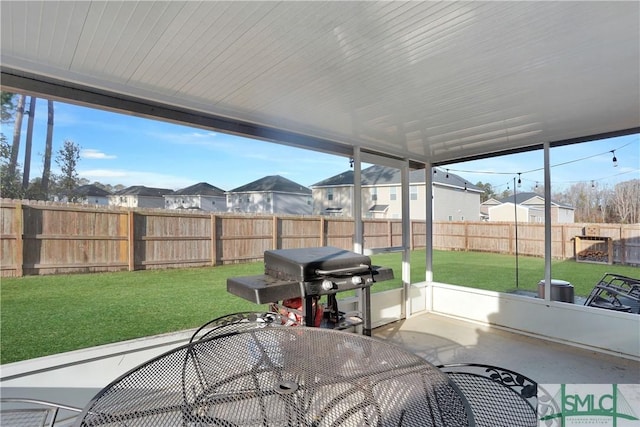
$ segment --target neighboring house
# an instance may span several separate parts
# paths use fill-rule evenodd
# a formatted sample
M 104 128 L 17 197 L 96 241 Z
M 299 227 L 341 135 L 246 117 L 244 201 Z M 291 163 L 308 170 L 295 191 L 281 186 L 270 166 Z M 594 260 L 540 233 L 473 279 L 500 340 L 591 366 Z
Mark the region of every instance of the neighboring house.
M 495 206 L 499 205 L 502 203 L 501 202 L 493 198 L 491 198 L 481 203 L 480 208 L 480 214 L 481 220 L 488 221 L 489 219 L 489 208 Z
M 303 215 L 312 213 L 312 193 L 310 189 L 278 175 L 265 177 L 227 192 L 227 204 L 229 212 L 266 213 L 296 214 Z
M 460 176 L 438 169 L 433 178 L 433 221 L 479 221 L 480 196 L 483 190 L 467 182 Z M 393 219 L 401 217 L 401 173 L 399 169 L 375 165 L 362 170 L 362 209 L 364 217 Z M 349 170 L 312 185 L 314 205 L 313 214 L 353 217 L 353 171 Z M 409 191 L 410 218 L 414 220 L 426 220 L 426 210 L 425 169 L 411 171 L 409 175 L 410 186 Z
M 109 196 L 109 205 L 122 206 L 122 207 L 159 208 L 164 208 L 165 205 L 163 196 L 173 193 L 173 190 L 168 189 L 139 186 L 130 186 Z
M 112 194 L 104 189 L 92 184 L 79 186 L 75 191 L 76 196 L 77 195 L 79 203 L 86 204 L 91 204 L 105 206 L 109 204 L 109 200 L 108 196 Z
M 163 196 L 166 209 L 181 209 L 198 210 L 214 212 L 227 212 L 227 201 L 225 191 L 219 188 L 205 182 L 201 182 L 194 185 L 184 188 Z
M 544 202 L 544 197 L 532 192 L 516 193 L 515 200 L 517 208 L 514 208 L 514 195 L 501 199 L 498 204 L 488 207 L 489 221 L 501 221 L 514 222 L 517 213 L 517 221 L 522 222 L 545 223 Z M 551 222 L 557 224 L 574 222 L 574 208 L 568 205 L 559 203 L 551 200 Z

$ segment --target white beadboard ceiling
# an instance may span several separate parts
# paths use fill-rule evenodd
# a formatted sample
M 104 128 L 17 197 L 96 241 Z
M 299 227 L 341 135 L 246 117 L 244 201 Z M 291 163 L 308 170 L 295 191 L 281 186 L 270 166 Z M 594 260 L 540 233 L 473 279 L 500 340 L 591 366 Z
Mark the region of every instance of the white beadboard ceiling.
M 637 132 L 640 126 L 640 2 L 533 1 L 529 2 L 279 2 L 27 1 L 1 1 L 1 59 L 3 88 L 37 92 L 39 82 L 54 82 L 60 89 L 47 95 L 72 99 L 74 92 L 65 90 L 65 83 L 94 92 L 119 95 L 246 124 L 312 137 L 318 149 L 359 146 L 365 150 L 420 162 L 438 163 L 611 133 Z M 6 85 L 12 76 L 23 76 L 14 87 Z

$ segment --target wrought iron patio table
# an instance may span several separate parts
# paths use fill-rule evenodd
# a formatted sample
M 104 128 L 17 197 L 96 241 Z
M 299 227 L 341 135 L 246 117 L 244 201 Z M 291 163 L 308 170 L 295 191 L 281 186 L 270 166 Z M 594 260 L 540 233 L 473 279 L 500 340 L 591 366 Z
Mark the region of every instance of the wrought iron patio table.
M 92 399 L 76 422 L 77 426 L 315 426 L 473 426 L 473 417 L 467 401 L 447 375 L 418 356 L 392 344 L 366 336 L 326 329 L 301 327 L 261 328 L 215 336 L 209 339 L 198 340 L 153 359 L 115 380 Z

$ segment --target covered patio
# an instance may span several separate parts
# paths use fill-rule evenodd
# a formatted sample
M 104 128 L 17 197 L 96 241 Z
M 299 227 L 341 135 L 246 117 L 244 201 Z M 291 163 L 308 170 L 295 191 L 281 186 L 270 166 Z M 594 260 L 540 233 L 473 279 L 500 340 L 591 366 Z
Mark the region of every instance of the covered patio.
M 410 350 L 432 364 L 477 363 L 502 366 L 535 379 L 541 384 L 640 384 L 640 368 L 637 361 L 508 331 L 485 324 L 457 319 L 439 314 L 425 313 L 377 327 L 373 331 L 373 336 Z M 27 397 L 55 402 L 82 408 L 100 389 L 119 376 L 147 360 L 186 343 L 194 330 L 130 341 L 9 364 L 2 367 L 2 397 Z
M 402 172 L 403 231 L 409 226 L 409 170 L 535 149 L 544 151 L 545 218 L 551 218 L 550 148 L 640 132 L 640 4 L 636 2 L 247 2 L 38 2 L 2 1 L 1 89 L 198 127 L 337 155 L 354 159 L 355 211 L 354 252 L 363 252 L 360 175 L 362 162 L 392 166 Z M 507 367 L 545 383 L 640 383 L 640 323 L 636 315 L 584 307 L 550 300 L 514 296 L 439 283 L 432 273 L 432 247 L 427 242 L 424 282 L 410 283 L 408 231 L 399 250 L 403 252 L 402 289 L 373 295 L 371 308 L 375 336 L 402 345 L 434 363 L 481 362 Z M 90 394 L 57 393 L 61 387 L 94 392 L 127 368 L 186 340 L 183 333 L 2 366 L 2 396 L 29 391 L 35 396 L 83 406 Z M 550 222 L 545 226 L 545 282 L 548 290 L 552 279 Z M 427 235 L 432 234 L 432 208 L 427 204 Z M 432 176 L 427 173 L 426 200 L 432 200 Z M 357 311 L 361 301 L 349 301 Z

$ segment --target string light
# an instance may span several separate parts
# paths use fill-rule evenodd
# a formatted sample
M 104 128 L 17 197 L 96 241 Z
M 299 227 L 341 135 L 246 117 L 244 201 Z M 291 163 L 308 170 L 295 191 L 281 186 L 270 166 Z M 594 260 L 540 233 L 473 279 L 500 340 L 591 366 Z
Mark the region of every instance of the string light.
M 614 167 L 617 166 L 617 159 L 615 156 L 615 151 L 619 150 L 632 144 L 634 142 L 630 142 L 612 150 L 610 150 L 605 152 L 571 160 L 564 162 L 551 165 L 549 166 L 552 168 L 577 162 L 604 155 L 602 154 L 612 153 L 614 157 L 613 156 Z M 513 175 L 515 172 L 506 172 L 486 171 L 470 170 L 454 169 L 450 169 L 455 172 L 466 173 L 471 173 L 493 175 Z M 543 167 L 521 172 L 525 174 L 544 170 L 544 167 Z
M 550 168 L 552 168 L 578 162 L 603 155 L 608 153 L 612 154 L 613 167 L 618 167 L 618 161 L 615 152 L 632 144 L 632 141 L 613 150 L 606 151 L 601 153 L 571 160 L 564 162 L 550 165 Z M 595 182 L 599 182 L 622 175 L 630 173 L 636 173 L 640 171 L 640 169 L 634 169 L 632 170 L 626 170 L 623 172 L 592 180 L 563 181 L 554 181 L 555 184 L 566 184 L 587 183 L 591 181 L 591 188 L 595 188 Z M 513 175 L 514 172 L 481 171 L 477 170 L 447 169 L 446 178 L 449 178 L 449 171 L 464 173 L 468 173 L 492 175 Z M 518 177 L 517 183 L 517 187 L 521 187 L 522 181 L 521 175 L 544 170 L 544 168 L 539 168 L 517 173 Z M 510 188 L 509 182 L 501 185 L 494 185 L 492 189 L 496 190 L 500 187 L 506 186 L 508 192 Z M 531 183 L 535 182 L 535 189 L 539 189 L 539 181 L 530 180 Z M 514 191 L 516 189 L 514 181 Z
M 349 160 L 349 164 L 352 169 L 354 165 L 354 158 L 350 158 Z

